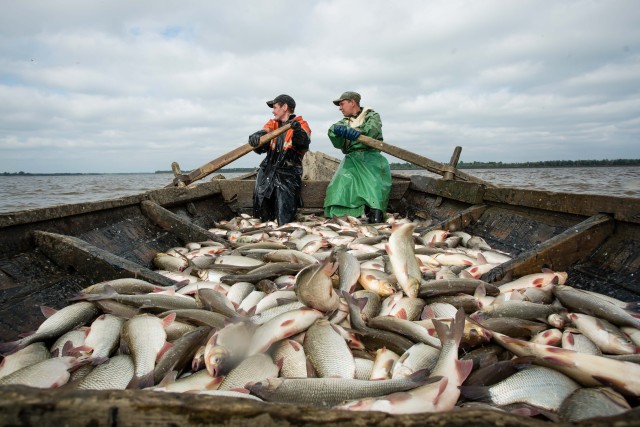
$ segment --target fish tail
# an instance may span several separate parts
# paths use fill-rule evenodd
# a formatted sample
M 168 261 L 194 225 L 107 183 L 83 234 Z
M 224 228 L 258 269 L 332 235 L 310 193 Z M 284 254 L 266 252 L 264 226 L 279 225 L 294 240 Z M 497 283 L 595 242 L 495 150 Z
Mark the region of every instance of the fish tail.
M 461 307 L 457 312 L 454 318 L 449 326 L 436 319 L 432 320 L 438 336 L 441 341 L 443 346 L 449 342 L 453 342 L 457 346 L 459 345 L 463 335 L 466 318 L 464 310 Z
M 15 341 L 10 342 L 0 343 L 0 354 L 6 356 L 24 347 L 23 343 L 24 339 L 20 339 Z

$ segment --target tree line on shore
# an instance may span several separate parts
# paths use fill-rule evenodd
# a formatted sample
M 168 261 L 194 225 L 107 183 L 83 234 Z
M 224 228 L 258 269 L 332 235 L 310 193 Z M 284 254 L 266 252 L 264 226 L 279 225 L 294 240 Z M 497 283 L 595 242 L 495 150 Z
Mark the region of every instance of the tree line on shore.
M 489 169 L 512 168 L 534 168 L 557 167 L 596 167 L 619 166 L 640 166 L 640 159 L 614 159 L 610 160 L 606 159 L 604 160 L 559 160 L 517 163 L 501 162 L 480 162 L 476 161 L 470 162 L 466 162 L 460 161 L 456 167 L 460 169 Z M 405 170 L 424 169 L 416 165 L 408 163 L 390 163 L 391 170 Z
M 513 168 L 534 168 L 557 167 L 597 167 L 620 166 L 640 166 L 640 159 L 606 159 L 604 160 L 558 160 L 531 162 L 516 163 L 502 162 L 466 162 L 460 161 L 457 166 L 460 169 L 490 169 Z M 32 173 L 22 171 L 18 172 L 1 172 L 0 176 L 65 176 L 88 175 L 101 175 L 104 173 Z M 410 163 L 390 163 L 390 170 L 419 170 L 424 168 Z M 225 168 L 218 171 L 225 173 L 237 173 L 250 172 L 257 168 Z M 171 171 L 157 170 L 153 173 L 158 174 L 172 173 Z M 184 175 L 191 171 L 182 171 Z

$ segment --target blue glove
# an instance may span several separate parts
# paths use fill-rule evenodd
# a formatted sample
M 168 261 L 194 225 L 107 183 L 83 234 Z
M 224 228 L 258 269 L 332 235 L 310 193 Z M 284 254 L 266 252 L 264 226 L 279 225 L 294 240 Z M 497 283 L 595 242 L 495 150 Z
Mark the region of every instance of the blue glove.
M 342 125 L 335 125 L 334 128 L 334 133 L 336 136 L 344 138 L 350 140 L 355 140 L 360 136 L 361 132 L 357 131 L 356 129 L 352 128 Z

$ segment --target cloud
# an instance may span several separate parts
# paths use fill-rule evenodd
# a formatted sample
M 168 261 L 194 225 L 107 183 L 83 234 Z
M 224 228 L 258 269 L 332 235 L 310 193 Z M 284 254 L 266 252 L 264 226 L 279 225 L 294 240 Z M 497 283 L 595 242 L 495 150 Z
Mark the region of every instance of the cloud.
M 361 92 L 364 104 L 373 107 L 383 118 L 385 141 L 446 163 L 456 145 L 463 146 L 462 161 L 528 161 L 570 159 L 639 158 L 640 76 L 640 12 L 634 1 L 566 0 L 541 4 L 537 1 L 407 1 L 392 7 L 387 1 L 248 1 L 231 4 L 217 2 L 135 1 L 87 2 L 64 0 L 54 3 L 26 0 L 4 5 L 0 29 L 0 172 L 148 172 L 169 168 L 172 161 L 179 161 L 183 169 L 194 168 L 239 146 L 272 115 L 264 102 L 283 92 L 293 96 L 312 129 L 312 148 L 341 158 L 326 137 L 326 129 L 341 116 L 331 100 L 347 89 Z M 262 159 L 251 153 L 231 165 L 252 168 Z

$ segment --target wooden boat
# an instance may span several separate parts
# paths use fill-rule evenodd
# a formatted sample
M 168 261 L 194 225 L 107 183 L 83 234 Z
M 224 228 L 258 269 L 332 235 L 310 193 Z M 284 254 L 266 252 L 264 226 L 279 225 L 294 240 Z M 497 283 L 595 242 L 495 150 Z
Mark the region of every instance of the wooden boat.
M 39 307 L 43 305 L 60 308 L 82 288 L 101 281 L 134 276 L 161 285 L 172 285 L 173 281 L 153 271 L 152 259 L 156 253 L 187 242 L 217 238 L 208 230 L 217 222 L 251 210 L 251 196 L 255 182 L 250 176 L 237 179 L 215 179 L 194 186 L 164 188 L 133 196 L 91 203 L 75 204 L 0 214 L 0 341 L 9 341 L 36 328 L 43 320 Z M 394 174 L 389 211 L 413 218 L 431 219 L 433 228 L 460 230 L 483 237 L 492 247 L 514 255 L 513 260 L 492 270 L 482 278 L 488 282 L 497 281 L 511 273 L 514 277 L 537 272 L 546 267 L 568 272 L 568 284 L 583 289 L 593 290 L 626 301 L 638 301 L 640 295 L 640 199 L 594 195 L 585 195 L 496 187 L 476 182 Z M 212 404 L 212 397 L 127 391 L 94 392 L 37 390 L 20 387 L 1 387 L 0 392 L 0 424 L 37 423 L 77 425 L 220 424 L 224 423 L 274 425 L 286 422 L 293 424 L 423 425 L 430 422 L 439 425 L 531 425 L 546 424 L 538 420 L 478 410 L 456 411 L 451 413 L 393 417 L 377 413 L 352 414 L 281 405 L 221 399 Z M 303 187 L 304 212 L 321 213 L 325 191 L 336 164 L 334 160 L 317 153 L 306 170 L 308 175 Z M 637 410 L 619 417 L 589 424 L 597 425 L 640 425 L 640 415 Z

